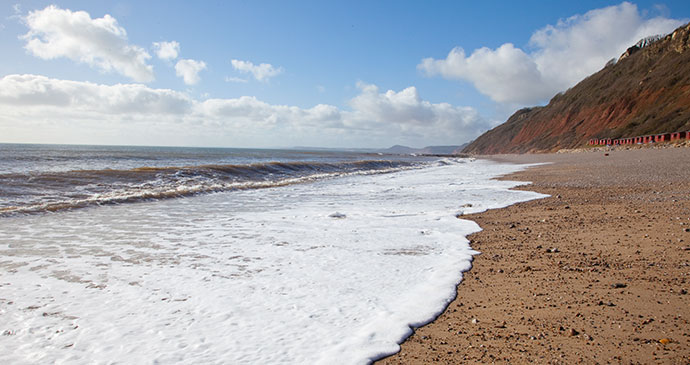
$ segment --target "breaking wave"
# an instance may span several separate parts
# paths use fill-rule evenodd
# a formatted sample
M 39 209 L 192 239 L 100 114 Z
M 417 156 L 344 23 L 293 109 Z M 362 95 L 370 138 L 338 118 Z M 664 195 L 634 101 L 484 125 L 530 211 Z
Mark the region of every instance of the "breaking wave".
M 341 176 L 384 173 L 425 166 L 426 162 L 412 161 L 364 160 L 331 163 L 321 162 L 276 162 L 244 164 L 209 165 L 178 167 L 142 167 L 124 170 L 105 169 L 99 170 L 79 170 L 56 172 L 29 172 L 0 174 L 0 195 L 4 198 L 0 205 L 0 216 L 31 213 L 54 212 L 92 206 L 126 203 L 182 197 L 205 193 L 221 192 L 234 190 L 268 188 L 300 183 Z

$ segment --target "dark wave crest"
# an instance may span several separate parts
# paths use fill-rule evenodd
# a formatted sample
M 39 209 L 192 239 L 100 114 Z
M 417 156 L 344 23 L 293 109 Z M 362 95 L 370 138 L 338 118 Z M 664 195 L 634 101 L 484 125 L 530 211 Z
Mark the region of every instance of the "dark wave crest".
M 178 167 L 142 167 L 126 170 L 79 170 L 59 172 L 39 172 L 0 174 L 0 216 L 5 216 L 26 213 L 54 212 L 90 206 L 136 202 L 189 196 L 204 193 L 218 192 L 242 189 L 253 189 L 274 187 L 306 182 L 325 178 L 357 174 L 369 174 L 389 172 L 420 166 L 420 161 L 363 160 L 330 163 L 322 162 L 276 162 L 245 164 L 210 165 Z

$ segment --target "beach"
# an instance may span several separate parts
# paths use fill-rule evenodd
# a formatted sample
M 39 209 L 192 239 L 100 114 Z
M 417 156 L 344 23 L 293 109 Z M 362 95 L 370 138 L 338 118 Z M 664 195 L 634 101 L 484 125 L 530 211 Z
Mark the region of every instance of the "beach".
M 1 145 L 0 170 L 12 171 L 0 175 L 0 343 L 0 364 L 123 362 L 127 363 L 363 364 L 397 352 L 399 343 L 411 334 L 411 329 L 436 318 L 452 300 L 463 271 L 469 271 L 474 254 L 466 237 L 480 229 L 476 222 L 455 218 L 545 196 L 534 192 L 510 190 L 521 183 L 494 179 L 526 167 L 477 159 L 282 150 L 260 150 L 107 146 Z
M 471 270 L 464 273 L 456 298 L 436 320 L 420 328 L 402 344 L 400 353 L 382 360 L 381 364 L 452 363 L 582 363 L 659 363 L 686 364 L 690 362 L 690 197 L 690 148 L 667 148 L 584 152 L 580 153 L 489 156 L 496 161 L 519 163 L 547 163 L 502 178 L 533 183 L 517 188 L 546 194 L 550 197 L 463 217 L 477 222 L 484 230 L 470 236 L 471 247 L 482 253 L 474 257 Z

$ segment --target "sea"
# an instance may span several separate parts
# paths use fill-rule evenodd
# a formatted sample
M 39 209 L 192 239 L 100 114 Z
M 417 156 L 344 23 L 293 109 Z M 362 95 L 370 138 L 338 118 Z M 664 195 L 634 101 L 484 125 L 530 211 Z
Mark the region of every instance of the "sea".
M 526 183 L 494 179 L 528 166 L 445 156 L 391 155 L 353 151 L 0 144 L 0 364 L 68 363 L 73 364 L 139 363 L 270 364 L 366 364 L 399 351 L 399 344 L 417 327 L 434 320 L 454 298 L 457 285 L 479 252 L 470 247 L 467 236 L 482 229 L 463 216 L 545 196 L 533 192 L 510 189 Z

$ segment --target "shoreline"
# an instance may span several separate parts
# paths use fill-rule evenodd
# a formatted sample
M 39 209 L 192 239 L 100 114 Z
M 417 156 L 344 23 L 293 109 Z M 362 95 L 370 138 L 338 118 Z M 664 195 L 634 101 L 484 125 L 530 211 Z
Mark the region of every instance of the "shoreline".
M 599 362 L 686 363 L 690 361 L 690 196 L 690 149 L 685 148 L 623 150 L 569 154 L 544 154 L 483 156 L 494 161 L 516 163 L 549 163 L 505 176 L 500 179 L 533 182 L 517 188 L 552 195 L 544 198 L 464 217 L 478 223 L 484 230 L 469 236 L 472 248 L 481 252 L 474 260 L 472 269 L 464 274 L 455 299 L 437 319 L 419 329 L 402 344 L 400 352 L 377 362 L 383 364 L 482 362 L 528 362 L 550 363 Z

